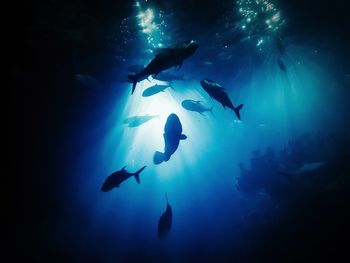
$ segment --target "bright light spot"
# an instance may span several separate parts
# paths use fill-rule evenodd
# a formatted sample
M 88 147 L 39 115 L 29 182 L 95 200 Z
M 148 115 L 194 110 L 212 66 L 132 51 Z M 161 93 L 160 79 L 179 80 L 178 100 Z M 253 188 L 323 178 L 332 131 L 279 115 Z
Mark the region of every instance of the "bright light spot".
M 266 1 L 264 3 L 266 7 L 266 11 L 273 10 L 274 8 L 273 4 Z
M 141 26 L 142 30 L 142 32 L 147 33 L 152 33 L 157 27 L 153 20 L 154 20 L 154 15 L 153 11 L 149 8 L 144 12 L 140 12 L 137 16 L 139 19 L 140 20 L 139 25 Z
M 263 44 L 263 39 L 260 39 L 257 44 L 257 48 L 258 47 Z
M 280 19 L 280 12 L 279 12 L 275 14 L 274 14 L 271 19 L 273 22 L 278 22 Z
M 164 43 L 164 39 L 165 35 L 164 32 L 166 29 L 167 25 L 164 20 L 164 16 L 162 11 L 154 10 L 156 9 L 150 7 L 143 9 L 140 3 L 136 2 L 137 9 L 137 13 L 136 17 L 138 20 L 138 24 L 142 33 L 146 35 L 146 43 L 153 47 L 151 48 L 159 47 L 159 43 Z
M 138 83 L 134 94 L 130 97 L 130 89 L 125 90 L 125 104 L 121 113 L 117 113 L 124 117 L 115 123 L 115 128 L 106 139 L 106 143 L 116 139 L 115 136 L 117 130 L 124 126 L 123 119 L 134 116 L 153 115 L 158 116 L 135 128 L 124 127 L 124 133 L 117 139 L 123 142 L 115 153 L 115 159 L 118 159 L 118 152 L 124 152 L 121 162 L 130 163 L 136 167 L 153 162 L 153 156 L 156 151 L 164 152 L 164 140 L 163 136 L 164 130 L 164 126 L 168 117 L 171 113 L 175 113 L 180 119 L 183 129 L 183 133 L 187 135 L 187 140 L 181 141 L 178 149 L 171 158 L 171 162 L 163 163 L 157 166 L 157 171 L 159 172 L 158 179 L 162 181 L 174 178 L 179 174 L 186 163 L 193 165 L 195 161 L 194 156 L 200 156 L 206 141 L 210 136 L 205 132 L 210 130 L 207 126 L 213 116 L 210 114 L 203 116 L 197 113 L 186 111 L 181 105 L 182 100 L 190 98 L 197 100 L 205 101 L 206 98 L 196 89 L 191 89 L 181 92 L 177 91 L 178 85 L 174 89 L 168 88 L 164 91 L 149 97 L 143 97 L 142 92 L 146 89 L 156 84 L 167 84 L 166 82 L 155 80 L 150 77 L 150 80 L 145 80 Z M 192 83 L 185 85 L 197 85 Z M 107 143 L 105 147 L 110 147 Z M 200 144 L 198 138 L 201 138 Z
M 243 30 L 246 35 L 247 39 L 251 39 L 256 42 L 258 47 L 259 45 L 261 50 L 263 45 L 265 45 L 274 38 L 274 34 L 278 33 L 281 29 L 285 21 L 282 17 L 281 13 L 272 2 L 272 0 L 237 0 L 238 12 L 238 16 L 242 18 L 236 23 L 236 28 Z M 261 40 L 265 40 L 262 43 Z

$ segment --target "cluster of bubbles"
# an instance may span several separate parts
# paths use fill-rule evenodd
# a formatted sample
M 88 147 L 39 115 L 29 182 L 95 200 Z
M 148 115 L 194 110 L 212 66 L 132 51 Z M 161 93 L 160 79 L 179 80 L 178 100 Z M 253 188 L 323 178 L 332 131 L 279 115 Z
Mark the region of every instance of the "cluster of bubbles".
M 128 41 L 132 40 L 131 37 L 135 29 L 133 29 L 132 25 L 131 27 L 130 18 L 125 18 L 121 21 L 120 28 L 120 34 L 122 39 L 122 43 L 125 45 L 126 45 Z
M 136 7 L 137 13 L 136 17 L 137 19 L 137 23 L 140 32 L 146 36 L 147 44 L 152 48 L 162 48 L 164 45 L 165 40 L 166 42 L 166 37 L 165 33 L 167 30 L 167 24 L 165 21 L 165 16 L 163 10 L 157 10 L 153 7 L 150 6 L 147 0 L 143 1 L 145 2 L 136 1 L 134 6 Z
M 263 46 L 273 38 L 279 35 L 281 30 L 285 23 L 285 19 L 283 19 L 281 12 L 276 6 L 275 4 L 270 1 L 266 0 L 236 0 L 236 10 L 239 20 L 237 24 L 238 28 L 242 31 L 248 40 L 252 40 L 261 51 Z
M 162 10 L 158 10 L 153 6 L 151 4 L 149 0 L 142 1 L 137 1 L 132 5 L 135 9 L 134 13 L 131 15 L 122 19 L 117 29 L 112 30 L 108 38 L 109 45 L 113 48 L 116 60 L 125 62 L 126 60 L 124 54 L 133 47 L 138 46 L 140 40 L 145 42 L 146 52 L 153 53 L 155 49 L 163 48 L 169 44 L 170 39 L 169 35 L 164 32 L 168 32 L 168 26 L 165 21 L 169 18 Z
M 124 17 L 126 18 L 123 18 L 119 25 L 114 26 L 107 37 L 108 45 L 111 49 L 114 54 L 114 58 L 119 62 L 123 61 L 124 63 L 125 59 L 124 54 L 127 49 L 128 45 L 135 40 L 134 35 L 137 29 L 135 25 L 134 25 L 129 17 Z

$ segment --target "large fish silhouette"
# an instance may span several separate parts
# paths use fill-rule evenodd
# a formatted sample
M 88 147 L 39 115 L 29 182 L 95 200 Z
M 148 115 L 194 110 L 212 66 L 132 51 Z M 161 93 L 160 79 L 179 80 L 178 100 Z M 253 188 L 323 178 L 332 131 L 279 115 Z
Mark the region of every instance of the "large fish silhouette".
M 198 49 L 199 45 L 196 41 L 190 40 L 188 41 L 180 42 L 173 48 L 166 48 L 159 52 L 147 66 L 140 72 L 133 75 L 128 76 L 129 80 L 133 83 L 132 90 L 132 95 L 134 91 L 138 82 L 144 79 L 149 77 L 151 74 L 154 78 L 160 73 L 165 70 L 170 68 L 176 66 L 180 67 L 185 59 L 186 59 L 193 55 L 196 50 Z
M 215 82 L 211 80 L 207 79 L 204 79 L 200 81 L 201 84 L 203 89 L 207 92 L 212 99 L 214 99 L 220 103 L 221 103 L 224 108 L 228 107 L 228 108 L 232 109 L 239 120 L 241 120 L 240 112 L 241 108 L 242 110 L 243 104 L 241 104 L 236 107 L 234 107 L 234 106 L 230 99 L 225 90 L 222 86 Z
M 131 177 L 135 177 L 137 183 L 140 183 L 140 179 L 139 176 L 142 171 L 147 167 L 145 166 L 144 166 L 140 169 L 137 171 L 133 173 L 130 173 L 125 170 L 126 166 L 125 165 L 122 169 L 113 173 L 109 176 L 106 179 L 101 188 L 101 191 L 106 192 L 110 191 L 111 190 L 116 187 L 119 187 L 120 184 Z
M 176 151 L 179 145 L 180 140 L 184 140 L 188 137 L 186 135 L 182 134 L 182 126 L 180 121 L 177 115 L 173 113 L 168 116 L 167 121 L 165 125 L 163 137 L 164 137 L 164 142 L 165 146 L 164 149 L 164 153 L 162 153 L 158 151 L 155 152 L 153 160 L 155 164 L 160 164 L 160 163 L 168 161 L 173 153 Z

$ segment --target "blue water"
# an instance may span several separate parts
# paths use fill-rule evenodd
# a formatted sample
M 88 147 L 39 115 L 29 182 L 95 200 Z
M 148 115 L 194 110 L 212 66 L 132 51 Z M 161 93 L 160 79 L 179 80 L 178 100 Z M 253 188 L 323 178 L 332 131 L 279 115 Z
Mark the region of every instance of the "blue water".
M 348 138 L 347 103 L 349 76 L 340 56 L 317 37 L 303 38 L 285 36 L 286 49 L 282 57 L 286 67 L 285 71 L 278 66 L 279 53 L 269 36 L 261 36 L 267 43 L 262 48 L 244 38 L 227 48 L 212 34 L 221 23 L 213 24 L 205 36 L 194 26 L 193 32 L 188 28 L 181 34 L 175 15 L 163 15 L 168 29 L 160 27 L 151 34 L 138 29 L 135 36 L 116 30 L 115 34 L 126 37 L 129 42 L 118 51 L 118 61 L 112 72 L 118 77 L 108 79 L 102 88 L 81 90 L 76 94 L 83 94 L 79 99 L 67 102 L 72 110 L 69 122 L 62 130 L 60 145 L 54 151 L 59 171 L 63 171 L 62 178 L 55 179 L 55 194 L 61 209 L 49 233 L 46 246 L 53 252 L 50 257 L 57 260 L 61 258 L 81 262 L 208 262 L 259 261 L 259 255 L 267 255 L 271 252 L 264 249 L 271 240 L 276 244 L 282 235 L 273 235 L 294 220 L 283 223 L 288 214 L 311 189 L 324 189 L 329 185 L 335 189 L 341 188 L 338 181 L 317 185 L 302 178 L 294 185 L 276 172 L 284 169 L 297 167 L 303 163 L 318 162 L 331 163 L 338 150 L 329 138 L 341 134 Z M 184 74 L 185 79 L 172 82 L 173 87 L 149 97 L 143 97 L 142 92 L 152 85 L 166 83 L 153 78 L 137 83 L 135 93 L 131 96 L 131 83 L 126 82 L 127 67 L 134 64 L 147 64 L 155 56 L 151 51 L 159 41 L 164 46 L 171 45 L 188 37 L 197 40 L 200 46 L 197 52 L 185 62 L 180 69 L 168 69 L 171 73 Z M 167 118 L 171 113 L 177 114 L 187 137 L 168 161 L 156 166 L 153 162 L 153 154 L 164 149 L 163 131 Z M 231 109 L 225 109 L 202 89 L 199 81 L 206 78 L 213 79 L 225 88 L 234 105 L 244 104 L 239 122 Z M 146 169 L 140 175 L 140 185 L 132 177 L 110 192 L 101 192 L 101 187 L 106 177 L 125 166 L 127 171 L 134 172 L 146 165 Z M 158 240 L 157 231 L 158 220 L 166 208 L 166 194 L 173 211 L 173 224 L 166 239 Z M 181 102 L 185 99 L 200 100 L 214 111 L 202 114 L 183 109 Z M 129 117 L 146 114 L 159 116 L 137 127 L 128 127 L 123 121 Z M 264 166 L 254 166 L 254 160 L 268 158 L 267 147 L 273 150 L 273 172 Z M 306 143 L 302 151 L 293 153 L 293 143 Z M 286 148 L 292 157 L 282 164 L 282 152 Z M 135 8 L 124 16 L 132 20 L 140 10 Z M 248 178 L 242 171 L 242 166 L 255 172 Z M 218 32 L 222 35 L 228 30 L 221 28 Z M 330 173 L 325 167 L 321 174 Z
M 62 241 L 63 246 L 74 247 L 75 253 L 88 261 L 94 255 L 97 260 L 105 262 L 129 262 L 141 258 L 151 262 L 161 261 L 179 262 L 185 259 L 218 259 L 228 251 L 248 253 L 249 247 L 260 246 L 251 241 L 243 230 L 253 224 L 262 224 L 257 217 L 252 223 L 246 218 L 252 211 L 256 213 L 272 213 L 274 204 L 270 196 L 263 191 L 252 196 L 246 195 L 237 190 L 237 179 L 240 175 L 238 163 L 248 164 L 253 151 L 259 149 L 263 150 L 269 146 L 279 152 L 291 139 L 306 133 L 317 134 L 330 132 L 328 128 L 337 126 L 337 120 L 329 109 L 337 107 L 337 97 L 332 97 L 332 78 L 326 69 L 332 66 L 320 50 L 316 58 L 313 49 L 290 46 L 288 54 L 288 72 L 280 71 L 273 59 L 268 59 L 256 69 L 249 79 L 239 74 L 216 77 L 225 87 L 234 104 L 245 103 L 241 112 L 242 122 L 238 121 L 232 111 L 225 109 L 217 102 L 209 98 L 196 79 L 174 82 L 174 87 L 151 97 L 141 97 L 142 91 L 152 84 L 161 82 L 146 80 L 138 84 L 135 94 L 130 96 L 130 83 L 115 83 L 104 94 L 98 93 L 90 98 L 94 106 L 86 111 L 76 130 L 77 135 L 70 148 L 76 148 L 76 153 L 69 180 L 62 185 L 68 198 L 64 201 L 68 212 L 63 217 L 57 229 L 57 238 L 70 232 L 71 239 Z M 187 140 L 181 141 L 178 149 L 168 162 L 155 166 L 152 161 L 154 152 L 163 150 L 164 144 L 162 135 L 166 119 L 170 113 L 176 113 L 180 118 Z M 107 193 L 100 192 L 100 188 L 106 177 L 113 172 L 121 169 L 125 164 L 128 171 L 133 172 L 147 164 L 147 168 L 140 174 L 141 182 L 140 186 L 132 177 L 120 186 Z M 166 193 L 173 208 L 173 226 L 165 240 L 157 240 L 157 221 L 166 208 Z M 208 112 L 203 115 L 183 109 L 180 102 L 185 99 L 200 100 L 214 108 L 212 113 Z M 122 122 L 127 117 L 146 114 L 160 116 L 138 127 L 129 128 Z M 192 72 L 190 61 L 180 71 Z M 242 66 L 248 70 L 252 65 L 248 63 Z M 316 63 L 315 59 L 323 63 Z

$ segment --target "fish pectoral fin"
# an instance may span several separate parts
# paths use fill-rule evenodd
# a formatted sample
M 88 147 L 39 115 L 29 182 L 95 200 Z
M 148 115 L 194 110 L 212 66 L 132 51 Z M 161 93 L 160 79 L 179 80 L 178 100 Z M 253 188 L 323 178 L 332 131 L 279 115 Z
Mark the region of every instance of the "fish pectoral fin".
M 184 140 L 188 138 L 187 137 L 185 134 L 181 134 L 180 136 L 180 140 Z

